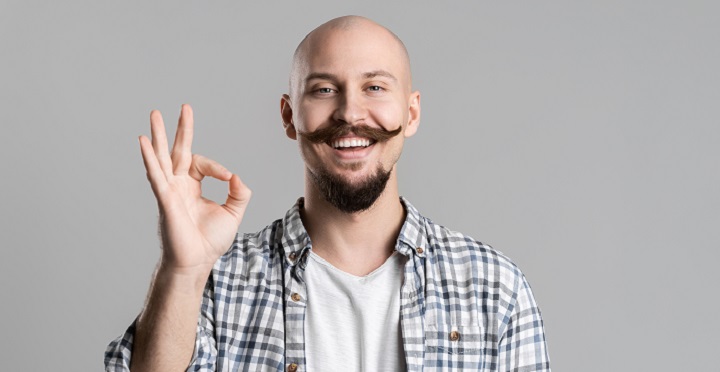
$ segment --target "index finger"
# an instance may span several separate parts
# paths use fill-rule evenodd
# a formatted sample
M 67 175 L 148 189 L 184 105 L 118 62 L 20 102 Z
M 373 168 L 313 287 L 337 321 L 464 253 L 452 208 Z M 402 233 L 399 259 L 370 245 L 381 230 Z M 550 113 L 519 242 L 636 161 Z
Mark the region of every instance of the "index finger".
M 166 176 L 172 175 L 172 162 L 169 156 L 168 149 L 167 139 L 164 124 L 161 113 L 156 110 L 152 110 L 150 116 L 152 139 L 152 145 L 159 164 Z
M 173 166 L 173 170 L 175 174 L 182 174 L 187 173 L 192 161 L 191 147 L 193 138 L 193 111 L 189 104 L 183 104 L 181 108 L 181 112 L 171 155 Z

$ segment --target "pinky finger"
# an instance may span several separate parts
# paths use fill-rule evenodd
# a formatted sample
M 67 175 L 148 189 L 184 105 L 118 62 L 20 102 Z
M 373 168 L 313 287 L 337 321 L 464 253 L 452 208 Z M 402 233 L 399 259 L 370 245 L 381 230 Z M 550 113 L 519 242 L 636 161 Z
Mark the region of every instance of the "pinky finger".
M 160 193 L 164 190 L 167 185 L 167 181 L 156 156 L 151 141 L 145 136 L 140 136 L 139 139 L 143 161 L 145 166 L 148 178 L 154 193 L 159 200 Z

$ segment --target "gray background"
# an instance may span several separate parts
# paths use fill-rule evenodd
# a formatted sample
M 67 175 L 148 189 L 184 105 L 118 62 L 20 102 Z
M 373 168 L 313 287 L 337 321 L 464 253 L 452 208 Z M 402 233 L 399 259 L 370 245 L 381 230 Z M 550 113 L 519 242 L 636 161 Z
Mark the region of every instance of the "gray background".
M 393 29 L 408 44 L 423 108 L 420 132 L 407 142 L 399 168 L 402 193 L 434 221 L 478 238 L 512 257 L 528 276 L 543 311 L 553 367 L 557 371 L 716 371 L 720 332 L 716 268 L 720 243 L 720 126 L 720 29 L 716 1 L 530 2 L 519 4 L 492 2 L 422 5 L 415 2 L 364 2 L 358 5 L 281 3 L 245 4 L 238 2 L 47 2 L 0 1 L 0 157 L 1 248 L 3 370 L 99 371 L 106 344 L 122 332 L 140 310 L 159 251 L 156 235 L 156 208 L 141 161 L 136 136 L 149 133 L 148 113 L 157 107 L 173 128 L 181 103 L 192 103 L 196 113 L 195 151 L 215 159 L 241 175 L 255 193 L 241 230 L 251 232 L 282 216 L 302 192 L 302 166 L 295 144 L 284 136 L 278 111 L 280 95 L 285 92 L 291 53 L 304 34 L 327 19 L 346 14 L 366 15 Z M 223 200 L 224 184 L 209 182 L 208 194 Z

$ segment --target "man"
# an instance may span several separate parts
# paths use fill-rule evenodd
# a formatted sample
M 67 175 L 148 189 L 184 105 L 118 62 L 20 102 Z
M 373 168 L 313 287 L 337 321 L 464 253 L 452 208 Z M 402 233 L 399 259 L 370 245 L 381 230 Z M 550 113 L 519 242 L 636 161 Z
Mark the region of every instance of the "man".
M 215 162 L 191 152 L 193 127 L 191 107 L 183 106 L 172 152 L 168 154 L 164 126 L 159 112 L 151 113 L 152 140 L 140 137 L 141 150 L 152 189 L 158 201 L 163 251 L 143 312 L 125 334 L 109 345 L 105 361 L 107 370 L 160 371 L 190 370 L 255 371 L 383 371 L 458 370 L 549 371 L 541 316 L 524 276 L 509 260 L 486 245 L 432 223 L 398 194 L 396 165 L 405 138 L 415 134 L 420 120 L 420 94 L 412 91 L 409 59 L 404 45 L 391 31 L 363 17 L 340 17 L 318 27 L 301 42 L 294 55 L 289 94 L 282 97 L 280 107 L 286 135 L 297 142 L 306 167 L 304 196 L 284 217 L 255 234 L 239 235 L 232 241 L 252 193 L 237 177 Z M 223 206 L 201 198 L 200 182 L 205 175 L 229 182 L 229 196 Z

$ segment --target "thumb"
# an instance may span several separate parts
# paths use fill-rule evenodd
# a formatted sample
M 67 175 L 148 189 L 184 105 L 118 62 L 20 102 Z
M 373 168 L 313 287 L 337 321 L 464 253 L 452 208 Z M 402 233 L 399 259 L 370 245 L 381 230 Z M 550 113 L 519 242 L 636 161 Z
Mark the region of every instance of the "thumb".
M 225 204 L 225 208 L 237 217 L 239 222 L 241 221 L 252 194 L 252 192 L 240 179 L 238 175 L 234 174 L 233 173 L 229 181 L 229 193 Z

